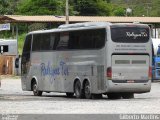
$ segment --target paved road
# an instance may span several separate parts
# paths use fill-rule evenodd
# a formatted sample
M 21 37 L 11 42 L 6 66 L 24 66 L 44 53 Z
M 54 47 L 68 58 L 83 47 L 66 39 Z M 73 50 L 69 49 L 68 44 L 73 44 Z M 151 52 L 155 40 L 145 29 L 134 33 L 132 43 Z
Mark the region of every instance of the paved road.
M 110 100 L 105 96 L 103 96 L 103 99 L 97 100 L 78 99 L 74 98 L 68 98 L 62 93 L 46 93 L 41 97 L 36 97 L 32 95 L 32 92 L 25 92 L 21 90 L 21 84 L 20 79 L 3 79 L 2 82 L 2 86 L 0 89 L 0 113 L 7 114 L 131 114 L 129 113 L 136 114 L 146 114 L 146 113 L 150 114 L 154 113 L 155 114 L 160 114 L 160 83 L 153 83 L 152 85 L 152 89 L 150 93 L 138 94 L 136 94 L 134 99 L 126 99 Z

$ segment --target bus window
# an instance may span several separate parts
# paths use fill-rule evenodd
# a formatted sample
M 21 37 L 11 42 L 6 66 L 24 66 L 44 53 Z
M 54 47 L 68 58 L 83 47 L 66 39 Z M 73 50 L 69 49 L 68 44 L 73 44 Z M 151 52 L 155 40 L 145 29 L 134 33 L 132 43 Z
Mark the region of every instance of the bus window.
M 56 48 L 58 50 L 64 50 L 68 49 L 69 33 L 67 32 L 63 32 L 61 33 L 60 34 L 60 39 Z
M 30 35 L 29 34 L 26 38 L 23 50 L 24 53 L 29 52 L 30 52 L 31 48 L 31 42 L 32 36 Z
M 40 50 L 51 50 L 52 48 L 51 44 L 50 46 L 51 42 L 50 35 L 49 33 L 45 34 L 47 33 L 43 34 L 41 34 L 40 37 L 41 37 L 40 42 Z
M 53 46 L 53 50 L 56 50 L 57 47 L 60 39 L 60 33 L 56 32 L 55 35 L 55 40 Z
M 74 31 L 71 31 L 69 34 L 69 49 L 98 49 L 103 47 L 105 43 L 105 29 L 95 29 L 93 30 Z
M 21 66 L 22 64 L 22 75 L 26 75 L 28 71 L 30 62 L 30 55 L 31 47 L 32 35 L 28 35 L 26 38 L 23 50 L 22 59 Z
M 40 40 L 40 35 L 36 34 L 34 35 L 33 36 L 33 42 L 32 47 L 32 51 L 36 51 L 40 50 L 40 42 L 39 44 Z
M 53 49 L 54 37 L 52 34 L 48 33 L 47 34 L 45 33 L 43 34 L 37 34 L 33 35 L 33 42 L 32 51 L 37 51 L 52 50 Z
M 111 28 L 111 37 L 114 42 L 127 43 L 144 43 L 149 41 L 149 27 L 135 27 L 137 26 L 129 27 L 131 26 L 125 27 L 120 27 L 116 25 L 113 25 Z

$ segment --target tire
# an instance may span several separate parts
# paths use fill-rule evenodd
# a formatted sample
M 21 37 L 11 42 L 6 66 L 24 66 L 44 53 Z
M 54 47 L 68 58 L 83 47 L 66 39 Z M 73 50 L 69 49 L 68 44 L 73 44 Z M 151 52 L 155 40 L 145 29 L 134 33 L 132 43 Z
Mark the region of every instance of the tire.
M 42 96 L 42 91 L 37 90 L 38 86 L 36 82 L 33 82 L 32 87 L 32 89 L 34 96 Z
M 69 98 L 73 97 L 74 93 L 67 92 L 66 94 L 68 98 L 69 96 Z
M 90 83 L 87 81 L 86 81 L 84 86 L 84 90 L 85 98 L 87 99 L 91 99 L 92 97 Z
M 118 93 L 109 93 L 107 94 L 108 98 L 109 99 L 121 99 L 121 95 Z
M 123 93 L 122 96 L 123 99 L 130 99 L 134 98 L 134 93 Z
M 76 98 L 83 98 L 83 93 L 80 81 L 79 80 L 75 82 L 77 83 L 74 84 L 74 91 Z

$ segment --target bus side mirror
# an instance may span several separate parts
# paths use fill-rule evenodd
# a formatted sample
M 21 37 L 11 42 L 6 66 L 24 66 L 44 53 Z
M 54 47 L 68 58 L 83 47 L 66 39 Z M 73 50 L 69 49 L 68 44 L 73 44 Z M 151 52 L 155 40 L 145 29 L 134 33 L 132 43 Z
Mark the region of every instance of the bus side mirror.
M 19 68 L 19 58 L 16 58 L 15 61 L 15 68 Z

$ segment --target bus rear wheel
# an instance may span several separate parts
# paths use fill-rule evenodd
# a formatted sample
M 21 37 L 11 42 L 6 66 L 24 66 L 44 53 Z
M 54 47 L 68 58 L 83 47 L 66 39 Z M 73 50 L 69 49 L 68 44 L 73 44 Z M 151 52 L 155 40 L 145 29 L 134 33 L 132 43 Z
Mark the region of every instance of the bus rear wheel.
M 91 99 L 92 97 L 90 84 L 87 80 L 85 83 L 84 90 L 86 100 L 87 99 Z
M 79 80 L 75 82 L 74 87 L 74 91 L 76 98 L 83 98 L 83 91 L 82 90 L 80 81 Z
M 34 96 L 42 96 L 42 91 L 39 91 L 38 88 L 37 82 L 33 82 L 32 87 L 32 89 Z

